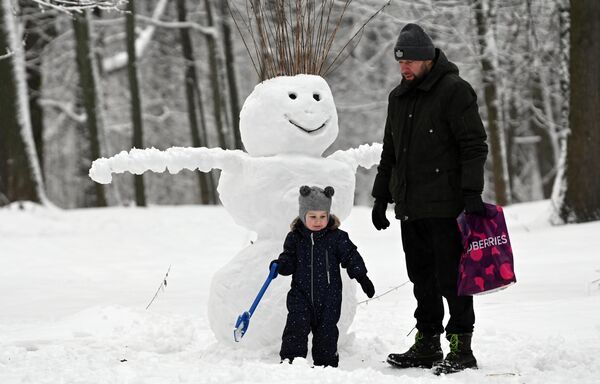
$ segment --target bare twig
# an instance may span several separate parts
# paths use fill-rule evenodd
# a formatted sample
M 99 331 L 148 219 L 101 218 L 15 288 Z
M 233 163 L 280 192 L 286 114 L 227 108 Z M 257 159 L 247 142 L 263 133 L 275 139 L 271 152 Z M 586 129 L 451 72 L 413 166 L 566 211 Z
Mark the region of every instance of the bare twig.
M 10 204 L 10 200 L 4 194 L 0 192 L 0 207 L 6 205 Z
M 358 305 L 366 303 L 373 300 L 378 299 L 396 290 L 409 283 L 411 281 L 409 280 L 408 280 L 403 283 L 397 286 L 392 288 L 381 294 L 372 298 L 365 300 L 362 301 L 357 303 Z
M 87 121 L 87 117 L 86 113 L 79 114 L 73 110 L 73 104 L 50 99 L 40 99 L 38 102 L 40 106 L 45 107 L 49 107 L 54 108 L 62 112 L 67 116 L 73 120 L 79 123 L 83 123 Z
M 109 9 L 118 10 L 120 6 L 126 3 L 126 0 L 33 0 L 36 4 L 68 13 L 77 12 L 79 13 L 85 10 L 97 8 L 108 10 Z
M 246 49 L 249 54 L 251 62 L 256 72 L 260 74 L 260 72 L 251 53 L 250 49 L 244 37 L 245 31 L 243 32 L 239 25 L 235 15 L 236 11 L 247 30 L 250 30 L 250 27 L 246 24 L 246 20 L 241 17 L 241 13 L 233 3 L 227 1 L 227 4 L 230 14 L 232 17 L 234 24 L 240 35 L 243 43 Z
M 14 55 L 14 52 L 10 50 L 7 47 L 6 50 L 6 54 L 2 55 L 0 55 L 0 60 L 2 60 L 10 57 Z
M 595 285 L 596 287 L 596 288 L 600 289 L 600 278 L 597 279 L 593 280 L 589 283 L 590 288 L 591 287 Z M 600 273 L 600 270 L 596 270 L 596 272 Z
M 230 13 L 239 32 L 253 64 L 261 80 L 281 75 L 294 75 L 302 73 L 324 75 L 336 68 L 347 56 L 340 55 L 353 43 L 359 40 L 366 25 L 388 5 L 390 1 L 373 14 L 343 46 L 330 63 L 329 56 L 347 11 L 353 0 L 293 0 L 245 0 L 246 6 L 245 16 L 233 2 L 229 7 Z M 245 38 L 249 35 L 250 39 Z
M 146 16 L 145 15 L 137 14 L 135 16 L 137 20 L 156 26 L 166 28 L 189 28 L 197 31 L 205 35 L 210 35 L 216 37 L 217 33 L 214 27 L 205 27 L 196 23 L 188 21 L 183 22 L 179 21 L 165 21 Z
M 165 288 L 167 285 L 167 278 L 171 268 L 171 266 L 170 264 L 168 270 L 163 279 L 156 292 L 151 300 L 147 306 L 146 309 L 147 310 L 157 297 L 160 291 L 165 289 Z
M 380 8 L 366 20 L 356 32 L 346 43 L 335 57 L 329 66 L 325 69 L 324 74 L 326 74 L 334 70 L 350 55 L 354 48 L 348 52 L 342 61 L 338 65 L 334 67 L 334 65 L 340 56 L 346 49 L 350 43 L 356 39 L 355 47 L 362 37 L 364 30 L 368 23 L 384 10 L 388 6 L 389 6 L 392 0 L 387 0 L 389 1 Z

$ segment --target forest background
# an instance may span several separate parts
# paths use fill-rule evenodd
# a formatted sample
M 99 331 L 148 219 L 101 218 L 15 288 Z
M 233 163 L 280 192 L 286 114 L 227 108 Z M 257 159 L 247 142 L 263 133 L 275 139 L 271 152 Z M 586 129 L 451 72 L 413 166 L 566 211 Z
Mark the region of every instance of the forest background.
M 261 2 L 268 8 L 281 0 L 190 0 L 96 1 L 94 6 L 73 7 L 66 13 L 61 1 L 26 0 L 1 0 L 0 57 L 0 114 L 0 206 L 25 199 L 67 208 L 113 205 L 218 204 L 218 174 L 183 171 L 176 175 L 149 173 L 142 176 L 116 175 L 112 184 L 101 187 L 86 175 L 93 160 L 136 147 L 206 146 L 243 150 L 238 129 L 238 114 L 244 100 L 259 80 L 236 26 L 248 8 Z M 336 12 L 345 11 L 338 36 L 332 50 L 346 58 L 326 78 L 333 91 L 339 115 L 340 135 L 327 153 L 382 140 L 388 93 L 400 80 L 399 68 L 391 53 L 400 28 L 409 22 L 420 23 L 478 92 L 481 115 L 487 130 L 490 147 L 484 199 L 504 205 L 554 197 L 557 222 L 600 220 L 600 180 L 597 149 L 600 145 L 597 61 L 599 5 L 593 1 L 537 0 L 391 0 L 329 0 L 300 2 L 309 7 L 332 3 Z M 371 205 L 370 191 L 375 169 L 358 172 L 355 205 Z M 588 157 L 568 160 L 577 153 Z

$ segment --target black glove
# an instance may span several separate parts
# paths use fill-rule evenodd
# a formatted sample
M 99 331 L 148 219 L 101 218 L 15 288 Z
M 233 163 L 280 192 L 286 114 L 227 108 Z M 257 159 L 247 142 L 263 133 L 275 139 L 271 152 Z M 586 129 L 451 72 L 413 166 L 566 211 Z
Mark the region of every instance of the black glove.
M 465 213 L 469 214 L 473 214 L 481 216 L 486 216 L 486 210 L 484 204 L 482 200 L 481 195 L 477 194 L 475 195 L 470 195 L 464 196 L 465 209 Z
M 277 274 L 280 275 L 285 276 L 292 275 L 295 271 L 295 267 L 296 269 L 295 263 L 290 262 L 289 259 L 288 259 L 281 257 L 280 258 L 273 260 L 269 265 L 269 272 L 273 263 L 277 263 L 278 265 L 277 270 Z
M 375 202 L 372 211 L 372 220 L 374 227 L 378 230 L 386 229 L 390 224 L 386 216 L 387 202 L 382 200 L 375 200 Z
M 360 284 L 363 291 L 369 298 L 373 297 L 375 293 L 375 289 L 373 284 L 371 280 L 366 276 L 368 275 L 364 275 L 358 278 L 357 279 L 358 283 Z
M 275 274 L 273 278 L 273 279 L 277 277 L 279 273 L 278 273 L 281 267 L 281 265 L 280 260 L 276 259 L 274 260 L 272 260 L 269 265 L 269 271 L 271 271 L 271 269 L 274 263 L 277 263 L 276 273 Z

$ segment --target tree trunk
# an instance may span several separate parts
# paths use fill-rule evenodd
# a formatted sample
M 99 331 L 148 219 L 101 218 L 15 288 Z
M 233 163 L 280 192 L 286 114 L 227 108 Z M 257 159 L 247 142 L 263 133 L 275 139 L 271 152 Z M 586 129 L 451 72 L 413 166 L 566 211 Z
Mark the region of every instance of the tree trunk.
M 44 126 L 43 109 L 39 102 L 41 98 L 42 88 L 42 53 L 46 46 L 56 34 L 56 30 L 54 26 L 55 17 L 53 12 L 39 13 L 39 5 L 33 3 L 29 1 L 20 0 L 19 3 L 22 13 L 25 17 L 25 34 L 26 68 L 28 91 L 30 117 L 33 135 L 40 166 L 43 176 L 44 162 L 44 144 L 43 140 Z
M 565 175 L 566 151 L 566 136 L 569 130 L 569 115 L 570 83 L 569 75 L 570 19 L 569 0 L 559 0 L 556 9 L 558 18 L 559 30 L 559 42 L 560 62 L 559 75 L 560 93 L 562 96 L 562 103 L 559 105 L 560 109 L 560 122 L 561 130 L 559 133 L 560 155 L 557 166 L 557 174 L 554 181 L 551 198 L 554 209 L 554 213 L 551 221 L 555 223 L 563 223 L 559 209 L 563 204 L 565 186 L 566 182 Z
M 214 113 L 215 123 L 219 141 L 219 146 L 225 150 L 229 147 L 227 143 L 224 125 L 222 119 L 222 111 L 221 100 L 222 100 L 217 61 L 217 55 L 216 38 L 214 35 L 206 34 L 208 49 L 208 54 L 210 73 L 210 79 L 212 90 L 212 101 Z M 212 9 L 211 0 L 204 0 L 206 14 L 207 16 L 207 25 L 210 27 L 215 27 L 214 19 Z
M 0 0 L 0 120 L 2 124 L 0 128 L 0 206 L 16 201 L 25 200 L 46 203 L 46 199 L 39 164 L 32 133 L 27 98 L 27 93 L 24 69 L 25 67 L 24 56 L 21 44 L 21 38 L 18 34 L 12 6 L 10 0 Z
M 135 0 L 129 0 L 127 7 L 126 20 L 126 33 L 128 60 L 128 73 L 131 96 L 131 115 L 133 127 L 133 133 L 132 144 L 134 148 L 144 149 L 143 138 L 143 127 L 141 107 L 141 99 L 138 81 L 137 62 L 135 48 L 136 35 L 135 30 Z M 142 207 L 146 206 L 146 199 L 143 175 L 134 175 L 134 184 L 136 205 Z
M 555 86 L 552 82 L 552 72 L 556 64 L 554 57 L 548 57 L 548 53 L 544 48 L 545 44 L 540 44 L 535 12 L 537 11 L 534 6 L 535 0 L 526 0 L 527 32 L 525 51 L 525 60 L 530 64 L 527 79 L 523 81 L 527 85 L 528 91 L 527 96 L 531 101 L 531 107 L 528 107 L 518 121 L 527 121 L 530 129 L 527 135 L 537 134 L 540 140 L 538 144 L 529 146 L 537 152 L 534 163 L 524 163 L 522 168 L 530 169 L 534 166 L 539 169 L 539 174 L 535 175 L 536 179 L 531 181 L 537 183 L 538 178 L 542 177 L 542 198 L 550 196 L 560 157 L 559 127 L 556 119 L 557 115 L 552 105 L 552 96 L 557 94 Z M 514 66 L 514 72 L 519 72 L 521 68 Z M 515 174 L 510 172 L 511 180 Z M 522 66 L 522 60 L 517 64 Z M 531 197 L 540 195 L 536 193 Z M 539 200 L 536 196 L 534 200 Z
M 200 87 L 198 86 L 198 82 L 192 40 L 188 28 L 180 28 L 180 32 L 183 55 L 186 63 L 185 72 L 185 84 L 188 112 L 188 117 L 191 129 L 192 145 L 195 147 L 203 147 L 207 146 L 205 133 L 206 125 L 203 110 Z M 214 201 L 213 193 L 215 192 L 212 178 L 210 174 L 198 171 L 198 177 L 200 190 L 201 204 L 208 204 Z M 177 0 L 178 21 L 185 22 L 187 18 L 186 0 Z M 196 110 L 196 105 L 199 105 L 201 127 L 198 122 Z
M 76 54 L 77 66 L 79 74 L 81 94 L 84 107 L 87 117 L 86 123 L 90 145 L 91 159 L 88 164 L 88 170 L 91 165 L 91 160 L 101 157 L 99 134 L 98 113 L 96 81 L 94 67 L 94 63 L 91 50 L 88 10 L 81 13 L 75 13 L 73 16 L 73 22 Z M 103 185 L 94 183 L 97 206 L 107 206 L 107 201 Z
M 233 125 L 234 145 L 235 149 L 244 150 L 239 129 L 239 119 L 240 107 L 236 76 L 235 71 L 235 63 L 233 49 L 233 42 L 231 30 L 230 17 L 228 10 L 228 0 L 221 0 L 221 15 L 223 34 L 225 57 L 225 61 L 230 101 L 232 121 Z
M 600 9 L 596 1 L 588 0 L 586 1 L 571 1 L 570 62 L 570 109 L 569 120 L 571 131 L 567 139 L 566 180 L 564 199 L 560 208 L 560 216 L 565 223 L 576 223 L 600 220 L 600 150 L 600 87 L 600 73 L 596 65 L 589 64 L 600 61 Z
M 492 157 L 492 165 L 494 177 L 494 183 L 496 203 L 500 205 L 506 205 L 510 203 L 510 188 L 508 175 L 504 133 L 504 128 L 501 119 L 500 112 L 498 107 L 500 100 L 498 94 L 497 82 L 499 81 L 496 70 L 488 49 L 489 45 L 488 38 L 492 38 L 490 29 L 493 19 L 489 11 L 485 12 L 482 4 L 483 0 L 472 0 L 475 15 L 478 39 L 479 39 L 480 60 L 483 71 L 483 79 L 485 100 L 487 112 L 488 129 L 490 141 L 490 150 Z M 494 9 L 494 6 L 491 1 L 488 5 L 490 11 Z

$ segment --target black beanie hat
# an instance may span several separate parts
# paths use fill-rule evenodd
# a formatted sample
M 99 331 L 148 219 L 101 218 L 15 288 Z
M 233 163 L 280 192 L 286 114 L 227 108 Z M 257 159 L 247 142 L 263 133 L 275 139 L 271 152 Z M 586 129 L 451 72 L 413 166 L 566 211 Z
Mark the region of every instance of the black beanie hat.
M 409 23 L 402 28 L 394 48 L 394 54 L 396 61 L 403 60 L 416 60 L 420 61 L 431 60 L 435 59 L 435 49 L 432 40 L 420 26 L 415 24 Z

